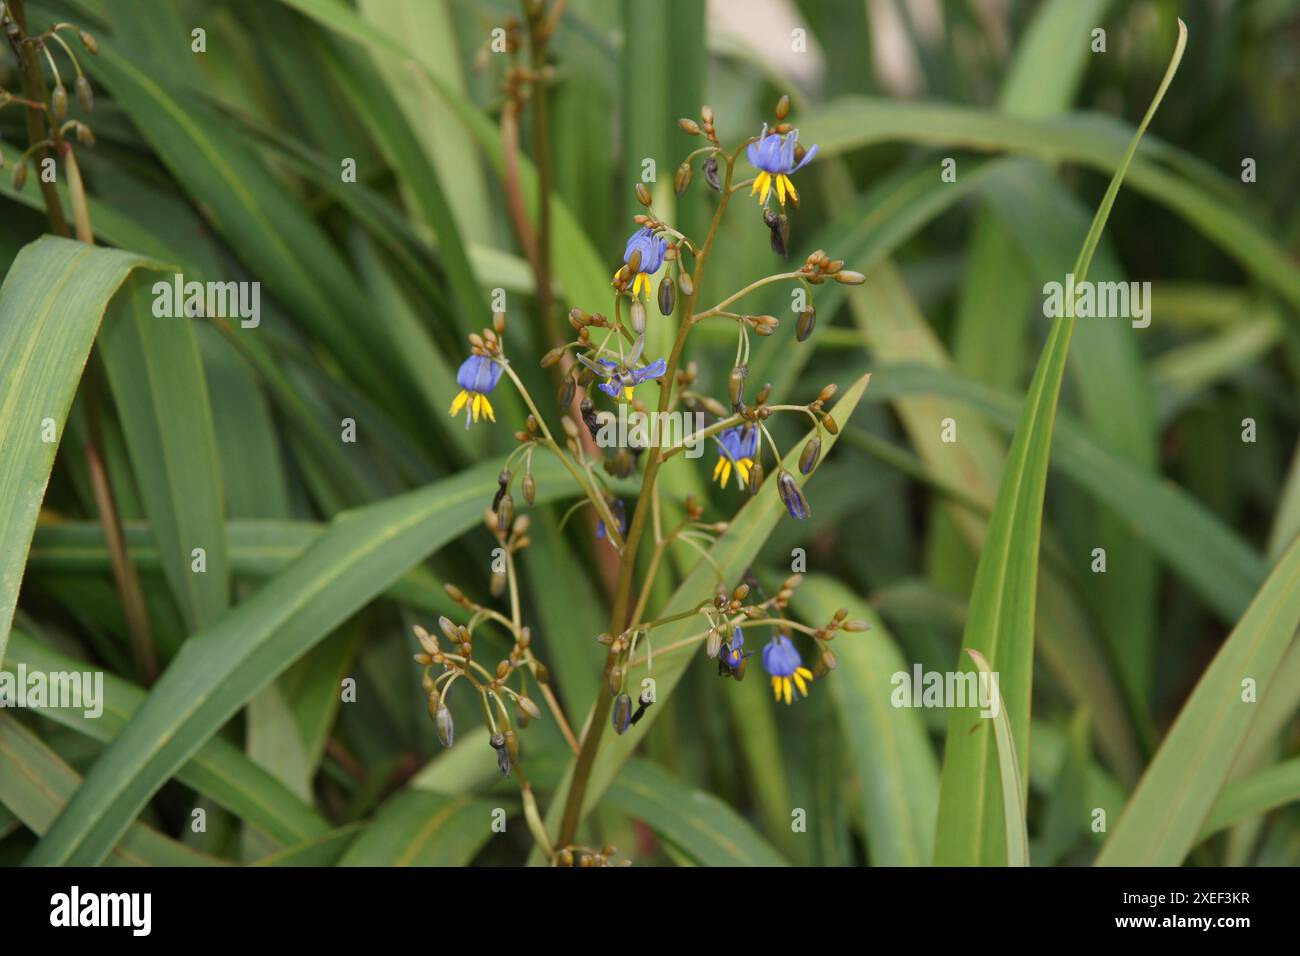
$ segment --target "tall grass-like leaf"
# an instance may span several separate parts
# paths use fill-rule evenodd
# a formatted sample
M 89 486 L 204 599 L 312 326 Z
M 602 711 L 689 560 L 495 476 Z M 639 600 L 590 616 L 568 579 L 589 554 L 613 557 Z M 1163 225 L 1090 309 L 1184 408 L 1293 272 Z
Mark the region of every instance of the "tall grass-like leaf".
M 704 866 L 751 866 L 778 867 L 788 865 L 786 860 L 733 809 L 713 795 L 685 784 L 660 766 L 646 759 L 634 758 L 625 765 L 608 792 L 609 802 L 628 814 L 643 821 L 697 864 Z
M 995 704 L 997 711 L 993 719 L 1002 796 L 1007 866 L 1029 866 L 1029 860 L 1025 805 L 1026 782 L 1022 777 L 1021 768 L 1004 702 L 1000 697 Z M 966 649 L 967 653 L 975 663 L 981 677 L 991 682 L 992 671 L 983 656 L 973 649 Z
M 152 265 L 139 256 L 46 236 L 21 250 L 0 289 L 0 381 L 5 385 L 0 400 L 0 502 L 0 661 L 2 663 L 32 535 L 64 424 L 96 333 L 110 301 L 132 270 Z
M 894 640 L 868 604 L 835 580 L 811 574 L 796 592 L 793 604 L 804 620 L 828 621 L 838 608 L 847 608 L 851 617 L 868 620 L 873 628 L 869 632 L 844 634 L 833 644 L 839 666 L 824 681 L 834 697 L 849 757 L 859 779 L 870 863 L 879 866 L 926 866 L 932 858 L 938 802 L 938 763 L 918 710 L 892 706 L 892 675 L 909 670 Z
M 308 550 L 252 597 L 188 640 L 126 728 L 97 762 L 67 808 L 28 859 L 33 864 L 97 864 L 155 791 L 260 689 L 423 558 L 478 523 L 503 462 L 490 461 L 430 486 L 340 515 Z M 574 488 L 564 469 L 548 455 L 535 462 L 539 501 L 551 500 Z
M 474 799 L 466 795 L 446 796 L 424 790 L 408 789 L 391 798 L 380 810 L 376 817 L 355 839 L 339 861 L 339 866 L 465 866 L 493 835 L 493 803 Z
M 1156 754 L 1097 859 L 1098 865 L 1129 866 L 1179 865 L 1194 844 L 1261 706 L 1245 689 L 1248 678 L 1259 688 L 1268 688 L 1284 654 L 1300 625 L 1300 543 L 1299 539 L 1281 556 L 1262 588 L 1202 676 Z
M 316 811 L 242 754 L 234 745 L 219 736 L 208 740 L 178 773 L 177 780 L 211 799 L 281 843 L 292 844 L 326 833 L 328 826 Z M 34 708 L 50 719 L 105 745 L 113 741 L 148 695 L 144 690 L 108 672 L 104 673 L 103 714 L 94 718 L 85 716 L 84 711 L 73 708 Z M 18 665 L 25 665 L 28 673 L 75 673 L 85 670 L 86 665 L 55 650 L 18 630 L 12 634 L 10 653 L 5 669 L 13 672 Z
M 971 597 L 964 645 L 983 654 L 999 675 L 1010 718 L 1022 781 L 1026 774 L 1029 740 L 1035 601 L 1043 502 L 1054 419 L 1074 324 L 1073 303 L 1068 304 L 1064 315 L 1054 323 L 1030 386 L 1023 415 L 1008 457 Z M 1008 861 L 996 760 L 987 734 L 968 735 L 972 710 L 956 709 L 950 719 L 942 776 L 935 862 L 950 865 L 1003 864 Z M 1178 39 L 1166 74 L 1107 190 L 1072 271 L 1077 282 L 1084 281 L 1100 236 L 1137 146 L 1175 74 L 1186 43 L 1186 29 L 1180 20 Z
M 1225 828 L 1252 818 L 1278 807 L 1300 801 L 1300 757 L 1295 757 L 1229 783 L 1222 789 L 1202 827 L 1198 840 L 1202 840 Z
M 31 830 L 38 835 L 44 833 L 80 783 L 80 777 L 52 750 L 10 714 L 0 712 L 0 803 L 7 807 Z M 122 836 L 122 840 L 112 848 L 106 862 L 112 865 L 143 866 L 193 866 L 222 865 L 222 861 L 187 847 L 142 824 L 134 823 Z
M 213 622 L 228 607 L 230 580 L 226 549 L 223 497 L 213 418 L 193 321 L 184 317 L 156 318 L 147 281 L 130 282 L 115 304 L 100 337 L 109 383 L 119 410 L 137 484 L 162 555 L 162 568 L 188 628 L 193 631 Z

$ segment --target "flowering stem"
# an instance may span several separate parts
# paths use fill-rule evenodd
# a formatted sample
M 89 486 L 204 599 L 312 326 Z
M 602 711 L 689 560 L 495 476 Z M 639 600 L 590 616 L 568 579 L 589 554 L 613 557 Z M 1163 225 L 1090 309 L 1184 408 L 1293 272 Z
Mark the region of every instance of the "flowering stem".
M 791 272 L 769 275 L 746 286 L 725 299 L 717 305 L 695 316 L 693 321 L 697 322 L 714 315 L 720 314 L 727 306 L 763 286 L 780 281 L 799 278 L 803 274 L 800 270 Z
M 24 49 L 24 43 L 27 38 L 27 20 L 24 0 L 8 0 L 8 10 L 19 31 L 10 41 L 21 69 L 24 93 L 28 102 L 42 104 L 40 109 L 28 108 L 26 118 L 29 144 L 43 144 L 51 131 L 47 129 L 46 90 L 45 82 L 37 57 L 28 49 Z M 52 232 L 61 236 L 69 236 L 69 231 L 55 182 L 37 176 Z M 47 156 L 47 147 L 41 146 L 37 154 L 37 164 Z M 57 141 L 58 131 L 54 129 L 53 134 Z
M 603 680 L 591 720 L 578 755 L 562 818 L 557 845 L 564 846 L 572 843 L 582 816 L 582 806 L 597 752 L 609 718 L 613 697 L 609 690 L 608 680 Z M 617 634 L 624 630 L 629 620 L 631 590 L 638 548 L 646 523 L 654 487 L 665 456 L 658 451 L 649 455 L 640 493 L 622 553 L 611 618 L 610 633 Z M 693 315 L 705 265 L 730 199 L 736 153 L 726 157 L 725 183 L 705 241 L 696 256 L 691 295 L 686 300 L 677 335 L 668 360 L 659 399 L 659 413 L 667 412 L 672 387 L 686 340 L 694 323 Z

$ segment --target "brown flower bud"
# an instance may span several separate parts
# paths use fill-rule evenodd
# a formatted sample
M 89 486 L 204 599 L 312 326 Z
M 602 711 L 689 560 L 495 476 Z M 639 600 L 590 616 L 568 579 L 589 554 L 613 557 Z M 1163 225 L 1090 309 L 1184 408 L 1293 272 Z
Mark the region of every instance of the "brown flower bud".
M 778 121 L 784 121 L 788 115 L 790 110 L 790 98 L 788 94 L 783 94 L 778 101 L 775 108 L 775 116 Z
M 862 285 L 865 281 L 865 275 L 859 272 L 847 270 L 843 270 L 834 273 L 834 279 L 838 282 L 848 285 Z
M 652 200 L 650 192 L 644 183 L 638 182 L 635 188 L 635 192 L 638 202 L 647 207 L 651 206 Z
M 83 109 L 88 112 L 93 111 L 93 92 L 91 86 L 87 78 L 84 74 L 78 76 L 75 82 L 76 93 L 79 101 Z
M 68 102 L 68 97 L 66 89 L 61 83 L 55 86 L 51 96 L 51 109 L 56 122 L 61 122 L 66 117 Z
M 800 312 L 796 327 L 796 338 L 798 342 L 804 342 L 810 337 L 815 329 L 816 323 L 816 311 L 814 307 L 810 305 L 807 308 Z
M 806 444 L 800 456 L 799 467 L 802 474 L 807 475 L 816 467 L 820 456 L 822 444 L 820 437 L 815 434 Z
M 683 196 L 689 188 L 693 179 L 693 166 L 688 162 L 683 162 L 676 171 L 674 177 L 674 192 L 679 197 Z
M 678 120 L 678 125 L 681 130 L 688 135 L 697 136 L 701 133 L 699 125 L 695 120 L 688 118 L 682 118 Z

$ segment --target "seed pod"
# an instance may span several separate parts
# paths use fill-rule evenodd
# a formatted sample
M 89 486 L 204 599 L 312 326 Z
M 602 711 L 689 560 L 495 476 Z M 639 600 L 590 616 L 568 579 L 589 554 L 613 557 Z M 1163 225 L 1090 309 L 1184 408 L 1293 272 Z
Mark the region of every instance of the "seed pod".
M 743 393 L 748 370 L 746 366 L 734 366 L 728 377 L 728 391 L 734 409 L 738 410 L 743 407 Z
M 693 166 L 688 162 L 683 162 L 676 171 L 674 177 L 674 192 L 679 197 L 683 196 L 689 188 L 693 179 Z
M 51 108 L 56 121 L 61 122 L 66 117 L 68 101 L 68 97 L 66 89 L 61 83 L 54 87 L 51 98 Z
M 659 285 L 658 292 L 658 303 L 661 314 L 665 316 L 671 316 L 674 312 L 676 301 L 676 285 L 670 272 L 666 272 Z
M 451 712 L 443 701 L 439 698 L 434 714 L 435 723 L 440 741 L 444 747 L 449 748 L 453 746 L 454 740 L 454 723 Z
M 834 273 L 833 278 L 838 282 L 848 285 L 859 285 L 865 282 L 865 275 L 859 272 L 846 270 Z
M 820 437 L 816 434 L 806 443 L 799 460 L 799 467 L 802 474 L 807 475 L 815 468 L 820 456 L 822 443 Z
M 682 294 L 690 298 L 694 293 L 694 288 L 693 279 L 688 271 L 683 267 L 680 272 L 679 283 Z
M 788 94 L 783 94 L 778 101 L 775 108 L 775 115 L 778 122 L 785 120 L 789 113 L 790 109 L 790 98 Z
M 806 309 L 802 310 L 799 315 L 796 326 L 796 338 L 798 342 L 804 342 L 810 337 L 815 329 L 816 323 L 816 311 L 814 307 L 809 305 Z
M 637 336 L 644 334 L 646 327 L 646 310 L 642 302 L 639 298 L 633 301 L 630 311 L 630 321 L 634 332 Z
M 535 480 L 531 473 L 525 475 L 522 484 L 523 496 L 526 503 L 530 506 L 534 505 L 536 487 Z
M 621 693 L 615 698 L 612 715 L 612 720 L 615 731 L 620 735 L 624 734 L 630 725 L 632 710 L 632 702 L 630 696 L 625 693 Z
M 688 135 L 695 136 L 700 135 L 700 129 L 699 125 L 695 120 L 688 118 L 682 118 L 678 120 L 678 125 L 681 130 Z
M 25 161 L 20 161 L 14 168 L 12 176 L 12 183 L 14 191 L 21 191 L 24 187 L 27 176 L 27 166 Z
M 635 189 L 636 197 L 639 203 L 648 208 L 652 202 L 651 194 L 643 182 L 637 182 Z
M 751 496 L 756 495 L 760 489 L 764 478 L 764 469 L 760 462 L 755 462 L 751 467 L 749 473 L 747 487 L 748 491 Z
M 709 156 L 702 165 L 702 171 L 709 186 L 716 192 L 722 192 L 722 183 L 719 175 L 718 166 L 718 162 L 715 156 Z

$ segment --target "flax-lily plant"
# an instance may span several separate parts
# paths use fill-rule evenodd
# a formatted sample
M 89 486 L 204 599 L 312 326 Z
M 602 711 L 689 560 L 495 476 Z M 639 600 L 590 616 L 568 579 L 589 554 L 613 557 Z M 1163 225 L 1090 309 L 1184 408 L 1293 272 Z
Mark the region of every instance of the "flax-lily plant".
M 888 15 L 907 4 L 557 0 L 0 0 L 0 861 L 7 863 L 570 865 L 1268 865 L 1296 863 L 1300 481 L 1294 328 L 1300 297 L 1295 247 L 1293 16 L 1285 4 L 1188 4 L 1190 37 L 1163 0 L 1045 0 L 935 5 L 927 23 Z

